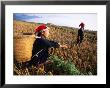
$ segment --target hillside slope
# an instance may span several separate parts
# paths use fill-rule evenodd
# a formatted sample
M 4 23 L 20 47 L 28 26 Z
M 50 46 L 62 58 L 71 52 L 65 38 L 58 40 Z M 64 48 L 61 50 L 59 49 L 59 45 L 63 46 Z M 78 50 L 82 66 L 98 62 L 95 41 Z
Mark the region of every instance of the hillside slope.
M 58 26 L 53 24 L 47 23 L 49 24 L 45 24 L 50 28 L 50 35 L 48 39 L 51 40 L 53 40 L 61 43 L 62 44 L 66 44 L 68 45 L 68 49 L 59 48 L 53 49 L 53 48 L 49 51 L 51 55 L 53 55 L 57 56 L 63 60 L 65 61 L 69 61 L 75 64 L 76 68 L 80 70 L 82 74 L 91 74 L 96 75 L 97 73 L 97 31 L 89 31 L 87 29 L 84 33 L 84 38 L 83 42 L 80 46 L 76 45 L 77 33 L 78 29 L 76 28 L 69 27 L 63 26 Z M 34 30 L 39 24 L 34 23 L 30 22 L 16 21 L 15 19 L 13 24 L 14 30 L 14 57 L 19 61 L 23 62 L 30 60 L 32 52 L 32 45 L 35 39 L 34 36 Z

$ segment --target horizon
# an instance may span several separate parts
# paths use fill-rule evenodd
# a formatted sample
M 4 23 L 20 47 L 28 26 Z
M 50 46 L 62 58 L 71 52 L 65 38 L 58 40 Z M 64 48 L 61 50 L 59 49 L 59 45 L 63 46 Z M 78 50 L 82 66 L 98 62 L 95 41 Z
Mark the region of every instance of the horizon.
M 64 27 L 73 28 L 74 29 L 75 28 L 76 31 L 78 28 L 68 26 L 63 25 L 59 25 L 51 23 L 46 23 L 46 26 L 48 24 L 52 24 L 52 25 Z M 45 23 L 41 23 L 29 22 L 21 20 L 13 20 L 16 21 L 20 21 L 30 23 L 40 24 L 44 24 Z M 97 32 L 97 30 L 95 30 L 83 29 L 86 31 L 90 31 Z
M 28 13 L 14 13 L 13 15 L 13 19 L 16 20 L 24 21 L 29 22 L 39 23 L 43 23 L 45 24 L 49 23 L 60 26 L 64 26 L 76 28 L 79 28 L 79 24 L 82 22 L 84 22 L 85 26 L 85 30 L 97 31 L 97 14 L 93 13 L 89 14 L 91 13 L 88 14 L 82 13 L 65 14 L 67 13 L 63 14 L 65 13 L 60 14 L 56 13 L 57 14 L 49 13 L 42 14 Z

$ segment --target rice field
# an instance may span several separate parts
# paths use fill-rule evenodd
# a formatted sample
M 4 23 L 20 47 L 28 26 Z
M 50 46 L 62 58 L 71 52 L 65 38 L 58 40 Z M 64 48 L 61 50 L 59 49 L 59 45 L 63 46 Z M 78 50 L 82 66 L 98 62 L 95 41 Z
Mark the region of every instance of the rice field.
M 59 26 L 52 24 L 48 24 L 50 23 L 46 24 L 50 29 L 50 35 L 48 39 L 51 40 L 55 40 L 53 41 L 59 42 L 62 44 L 67 44 L 68 46 L 68 48 L 67 49 L 61 48 L 55 48 L 57 49 L 51 48 L 49 50 L 50 56 L 56 56 L 63 61 L 64 61 L 64 65 L 67 61 L 75 65 L 75 67 L 79 70 L 81 74 L 86 75 L 96 75 L 97 73 L 97 32 L 95 31 L 87 31 L 87 29 L 84 33 L 84 39 L 81 45 L 80 46 L 76 44 L 77 37 L 77 33 L 78 29 L 77 28 L 73 28 L 64 26 Z M 47 64 L 38 68 L 34 67 L 28 68 L 22 68 L 23 63 L 30 60 L 31 58 L 32 52 L 32 48 L 35 38 L 34 33 L 34 29 L 41 24 L 32 23 L 28 22 L 18 21 L 14 20 L 13 26 L 14 28 L 14 60 L 17 62 L 14 62 L 14 74 L 21 75 L 46 75 L 56 75 L 53 70 L 54 68 L 55 67 L 51 68 L 51 71 L 45 72 L 47 71 L 45 70 L 49 68 L 48 65 L 52 65 L 51 63 L 47 63 Z M 57 74 L 61 75 L 58 73 L 57 73 Z M 45 68 L 43 67 L 46 67 L 46 69 Z M 60 70 L 59 73 L 61 70 L 60 68 Z M 54 62 L 53 63 L 54 65 Z M 17 64 L 18 63 L 20 64 Z

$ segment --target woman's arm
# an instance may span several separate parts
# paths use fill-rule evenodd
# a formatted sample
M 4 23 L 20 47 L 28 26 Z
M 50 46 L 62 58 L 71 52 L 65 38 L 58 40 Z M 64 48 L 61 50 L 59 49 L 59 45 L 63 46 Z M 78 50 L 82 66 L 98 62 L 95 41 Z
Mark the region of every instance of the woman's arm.
M 54 41 L 50 41 L 53 47 L 58 48 L 68 48 L 67 44 L 63 45 L 61 45 L 61 44 Z
M 59 48 L 60 46 L 57 42 L 53 41 L 50 41 L 46 39 L 42 39 L 42 46 L 46 48 L 49 48 L 54 47 L 55 48 Z
M 60 48 L 60 47 L 63 48 L 68 48 L 66 44 L 65 45 L 61 45 L 61 44 L 54 41 L 44 40 L 44 43 L 43 43 L 46 47 L 51 48 L 49 47 Z

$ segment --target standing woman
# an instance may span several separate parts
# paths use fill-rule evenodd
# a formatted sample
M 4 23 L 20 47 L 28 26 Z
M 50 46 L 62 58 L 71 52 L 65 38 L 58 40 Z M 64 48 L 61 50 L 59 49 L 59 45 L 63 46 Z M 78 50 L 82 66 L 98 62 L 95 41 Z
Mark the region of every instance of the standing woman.
M 84 37 L 84 27 L 85 25 L 82 21 L 79 26 L 80 27 L 78 31 L 77 41 L 77 45 L 78 44 L 82 43 L 82 41 Z

